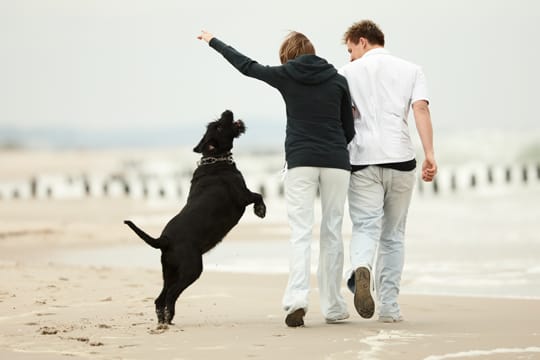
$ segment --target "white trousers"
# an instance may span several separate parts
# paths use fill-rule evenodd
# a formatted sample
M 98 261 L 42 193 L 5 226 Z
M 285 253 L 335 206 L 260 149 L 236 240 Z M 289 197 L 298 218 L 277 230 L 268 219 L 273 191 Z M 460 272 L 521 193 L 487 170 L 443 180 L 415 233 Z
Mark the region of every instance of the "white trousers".
M 345 203 L 350 177 L 350 172 L 345 170 L 329 168 L 309 167 L 295 167 L 287 171 L 285 181 L 285 191 L 289 225 L 291 230 L 289 278 L 283 299 L 283 307 L 289 314 L 302 307 L 307 313 L 311 268 L 311 249 L 312 233 L 314 222 L 314 204 L 317 194 L 317 188 L 320 192 L 322 215 L 320 233 L 320 251 L 317 275 L 320 294 L 321 311 L 326 318 L 332 318 L 347 313 L 347 306 L 340 291 L 343 271 L 343 256 L 342 223 Z
M 367 266 L 372 270 L 375 261 L 375 287 L 377 295 L 378 313 L 382 316 L 400 316 L 400 310 L 398 300 L 401 278 L 404 262 L 404 238 L 407 214 L 415 182 L 415 170 L 409 171 L 401 171 L 375 166 L 370 166 L 352 174 L 349 190 L 349 211 L 353 227 L 350 248 L 351 273 L 348 280 L 348 286 L 353 292 L 354 282 L 350 280 L 354 270 L 360 266 Z

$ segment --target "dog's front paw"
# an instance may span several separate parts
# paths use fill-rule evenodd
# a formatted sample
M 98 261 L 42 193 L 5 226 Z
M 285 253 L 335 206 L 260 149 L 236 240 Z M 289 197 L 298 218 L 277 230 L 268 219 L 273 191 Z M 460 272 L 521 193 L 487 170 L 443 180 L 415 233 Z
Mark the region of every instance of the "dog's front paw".
M 262 201 L 261 203 L 255 204 L 254 207 L 254 214 L 261 218 L 264 218 L 266 214 L 266 207 L 264 203 Z

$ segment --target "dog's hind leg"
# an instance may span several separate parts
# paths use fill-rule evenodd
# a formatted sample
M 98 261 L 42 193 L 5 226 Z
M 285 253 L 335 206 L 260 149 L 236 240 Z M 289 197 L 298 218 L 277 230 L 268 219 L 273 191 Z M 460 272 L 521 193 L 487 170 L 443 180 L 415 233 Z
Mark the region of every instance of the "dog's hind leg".
M 168 286 L 165 298 L 164 320 L 166 324 L 171 324 L 175 314 L 175 305 L 178 298 L 185 289 L 198 279 L 203 269 L 202 256 L 197 249 L 192 249 L 194 250 L 185 253 L 182 257 L 183 262 L 177 266 L 176 281 Z
M 165 324 L 165 297 L 167 289 L 165 285 L 157 299 L 156 297 L 155 304 L 155 309 L 158 320 L 158 324 Z
M 155 309 L 159 324 L 166 324 L 165 316 L 166 300 L 166 296 L 168 289 L 172 283 L 176 282 L 177 273 L 176 269 L 172 268 L 168 266 L 167 267 L 163 266 L 163 288 L 160 294 L 155 300 Z

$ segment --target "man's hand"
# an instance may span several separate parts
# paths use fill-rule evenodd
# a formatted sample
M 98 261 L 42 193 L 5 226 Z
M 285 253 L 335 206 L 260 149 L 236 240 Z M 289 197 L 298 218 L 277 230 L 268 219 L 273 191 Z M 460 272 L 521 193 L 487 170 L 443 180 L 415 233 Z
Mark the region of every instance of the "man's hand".
M 425 159 L 422 165 L 422 180 L 426 182 L 430 182 L 433 180 L 437 173 L 437 165 L 433 156 L 429 154 Z

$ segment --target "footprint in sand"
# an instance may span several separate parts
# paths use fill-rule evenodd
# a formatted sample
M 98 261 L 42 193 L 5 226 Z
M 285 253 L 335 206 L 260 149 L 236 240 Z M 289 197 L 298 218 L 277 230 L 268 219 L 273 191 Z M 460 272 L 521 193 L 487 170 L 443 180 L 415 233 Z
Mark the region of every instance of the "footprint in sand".
M 90 341 L 90 339 L 86 337 L 68 337 L 67 340 L 74 340 L 80 342 L 86 343 L 90 346 L 101 346 L 105 345 L 101 342 L 97 341 Z
M 40 317 L 43 316 L 47 316 L 56 315 L 56 313 L 48 312 L 44 312 L 42 313 L 36 313 L 35 315 Z
M 76 329 L 75 325 L 62 325 L 60 326 L 43 326 L 37 331 L 41 333 L 39 334 L 46 335 L 53 335 L 59 333 L 59 332 L 64 333 L 70 332 Z
M 131 312 L 127 314 L 130 315 L 139 316 L 143 316 L 146 314 L 142 312 Z
M 53 327 L 49 327 L 45 326 L 46 327 L 42 327 L 37 331 L 39 331 L 41 335 L 53 335 L 57 334 L 59 330 Z

